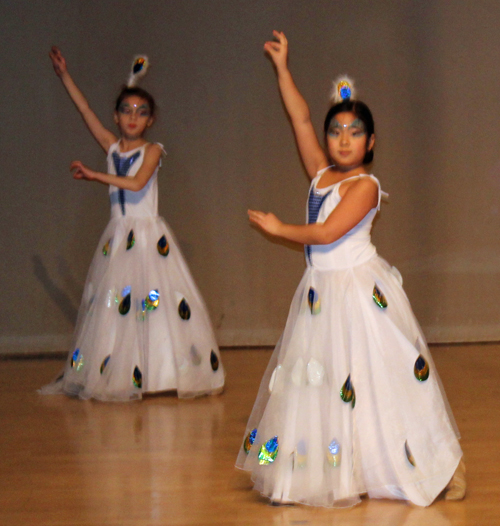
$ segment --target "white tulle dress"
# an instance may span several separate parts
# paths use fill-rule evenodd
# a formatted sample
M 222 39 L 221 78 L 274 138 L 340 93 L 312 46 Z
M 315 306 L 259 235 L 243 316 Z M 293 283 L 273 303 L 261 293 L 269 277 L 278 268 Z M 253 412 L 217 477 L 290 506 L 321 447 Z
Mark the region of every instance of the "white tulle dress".
M 400 273 L 378 256 L 370 238 L 372 222 L 380 205 L 380 189 L 379 185 L 379 206 L 370 211 L 360 223 L 339 240 L 331 244 L 306 247 L 307 268 L 293 299 L 284 332 L 273 354 L 261 384 L 237 461 L 237 467 L 250 471 L 257 490 L 276 502 L 297 502 L 315 506 L 338 507 L 355 505 L 363 493 L 373 498 L 405 499 L 423 507 L 431 504 L 451 479 L 462 455 L 458 440 L 458 433 L 423 335 L 404 292 Z M 316 189 L 322 170 L 312 182 L 309 196 L 307 218 L 309 223 L 324 222 L 340 201 L 339 183 L 323 189 Z
M 158 166 L 146 186 L 138 192 L 122 190 L 110 185 L 111 218 L 100 240 L 87 277 L 72 345 L 63 375 L 53 383 L 42 388 L 42 394 L 64 393 L 85 399 L 92 398 L 108 401 L 123 401 L 140 399 L 143 393 L 176 390 L 179 397 L 189 397 L 220 392 L 224 384 L 224 372 L 208 313 L 171 230 L 158 214 Z M 144 159 L 146 145 L 122 154 L 117 143 L 110 147 L 108 154 L 108 173 L 123 176 L 136 175 Z

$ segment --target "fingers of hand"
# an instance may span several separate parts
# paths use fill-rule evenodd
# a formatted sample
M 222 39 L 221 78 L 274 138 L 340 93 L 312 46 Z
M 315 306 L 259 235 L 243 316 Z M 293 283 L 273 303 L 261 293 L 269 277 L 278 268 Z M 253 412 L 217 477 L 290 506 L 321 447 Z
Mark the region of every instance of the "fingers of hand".
M 279 52 L 280 46 L 280 44 L 275 42 L 269 41 L 265 43 L 264 47 L 264 51 L 271 55 L 275 54 L 275 52 Z
M 273 36 L 282 44 L 287 44 L 287 40 L 283 32 L 275 30 L 273 30 Z
M 53 46 L 49 52 L 49 56 L 57 73 L 59 74 L 64 71 L 66 67 L 65 60 L 60 51 L 56 46 Z
M 249 220 L 257 224 L 261 224 L 266 214 L 262 213 L 264 212 L 249 210 L 248 211 Z
M 75 175 L 77 173 L 80 173 L 82 176 L 84 173 L 84 165 L 79 161 L 73 161 L 70 166 L 70 171 L 75 171 Z

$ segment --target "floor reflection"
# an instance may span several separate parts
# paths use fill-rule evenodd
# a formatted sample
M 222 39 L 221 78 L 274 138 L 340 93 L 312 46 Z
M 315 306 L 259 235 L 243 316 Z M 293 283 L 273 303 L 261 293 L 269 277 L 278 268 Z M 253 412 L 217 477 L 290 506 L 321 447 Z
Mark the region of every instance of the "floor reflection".
M 59 370 L 63 363 L 50 360 L 0 361 L 0 419 L 3 425 L 0 435 L 0 471 L 2 483 L 0 494 L 0 524 L 20 524 L 32 526 L 78 525 L 83 526 L 162 526 L 166 525 L 201 526 L 487 526 L 497 523 L 500 472 L 498 428 L 490 415 L 498 413 L 499 400 L 496 377 L 486 372 L 498 370 L 499 346 L 477 348 L 472 363 L 470 346 L 437 354 L 440 370 L 448 370 L 449 389 L 463 435 L 463 445 L 467 460 L 469 491 L 465 501 L 455 503 L 439 500 L 428 508 L 418 508 L 403 502 L 364 499 L 360 505 L 346 509 L 311 508 L 306 506 L 274 507 L 254 490 L 249 474 L 235 469 L 234 465 L 259 384 L 270 353 L 266 351 L 224 351 L 222 358 L 227 371 L 227 389 L 224 395 L 181 401 L 174 396 L 157 396 L 131 403 L 103 403 L 73 399 L 63 396 L 40 396 L 35 390 Z M 477 389 L 478 381 L 489 394 L 479 406 L 466 394 Z M 466 366 L 468 375 L 460 374 Z
M 359 506 L 349 509 L 320 509 L 306 508 L 298 506 L 284 507 L 279 510 L 273 518 L 272 526 L 306 526 L 310 525 L 321 526 L 393 526 L 461 526 L 466 524 L 464 507 L 457 503 L 458 507 L 452 511 L 451 516 L 447 516 L 445 512 L 439 509 L 439 501 L 429 508 L 418 508 L 402 502 L 370 501 L 365 500 Z
M 215 444 L 223 434 L 224 402 L 223 397 L 211 397 L 195 400 L 179 400 L 174 397 L 152 397 L 136 403 L 114 404 L 69 399 L 63 396 L 41 397 L 40 401 L 50 421 L 59 421 L 59 436 L 64 437 L 64 444 L 53 443 L 54 450 L 64 450 L 67 462 L 71 465 L 72 483 L 78 485 L 78 517 L 89 519 L 114 520 L 118 517 L 134 518 L 148 516 L 150 520 L 168 523 L 169 517 L 182 514 L 193 505 L 194 495 L 185 488 L 200 489 L 197 499 L 204 501 L 211 496 L 206 487 L 217 465 L 218 456 Z M 63 476 L 69 477 L 67 470 Z

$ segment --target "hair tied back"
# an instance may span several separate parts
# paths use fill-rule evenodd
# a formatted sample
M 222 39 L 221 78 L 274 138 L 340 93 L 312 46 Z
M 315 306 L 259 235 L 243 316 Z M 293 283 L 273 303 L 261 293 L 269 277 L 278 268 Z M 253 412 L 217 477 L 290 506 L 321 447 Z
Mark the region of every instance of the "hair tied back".
M 136 55 L 134 58 L 131 71 L 126 85 L 129 88 L 135 87 L 140 79 L 144 77 L 149 67 L 149 61 L 147 56 L 143 55 Z
M 337 104 L 342 102 L 346 100 L 355 100 L 355 91 L 353 82 L 348 76 L 342 75 L 333 82 L 333 86 L 331 94 L 331 100 L 332 104 Z

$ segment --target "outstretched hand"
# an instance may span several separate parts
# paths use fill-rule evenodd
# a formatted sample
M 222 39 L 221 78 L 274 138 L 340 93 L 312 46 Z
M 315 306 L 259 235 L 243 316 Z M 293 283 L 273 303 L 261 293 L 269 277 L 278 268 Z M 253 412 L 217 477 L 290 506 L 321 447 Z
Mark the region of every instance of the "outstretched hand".
M 269 41 L 264 44 L 264 50 L 270 57 L 273 62 L 277 68 L 283 67 L 287 67 L 288 47 L 288 43 L 284 33 L 274 30 L 273 33 L 275 40 Z
M 70 172 L 72 170 L 74 179 L 83 179 L 91 181 L 95 179 L 94 171 L 84 165 L 79 161 L 73 161 L 70 166 Z
M 270 213 L 265 213 L 260 211 L 248 210 L 249 221 L 254 224 L 260 228 L 267 233 L 278 237 L 282 223 L 274 214 Z
M 55 72 L 59 77 L 63 75 L 67 70 L 66 61 L 61 52 L 57 46 L 53 46 L 49 52 L 49 56 L 52 62 Z

